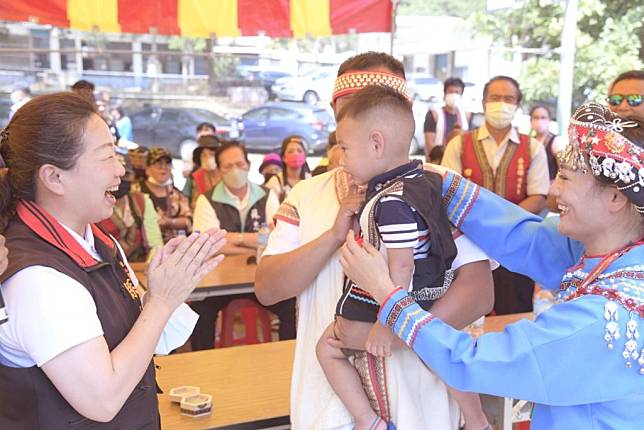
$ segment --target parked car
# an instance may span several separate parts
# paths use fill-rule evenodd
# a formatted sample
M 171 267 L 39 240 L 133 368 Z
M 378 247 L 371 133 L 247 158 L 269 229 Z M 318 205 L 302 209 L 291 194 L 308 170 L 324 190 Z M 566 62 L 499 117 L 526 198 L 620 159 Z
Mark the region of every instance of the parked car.
M 407 85 L 409 94 L 413 100 L 432 101 L 442 100 L 443 96 L 443 82 L 428 74 L 415 73 L 407 74 Z
M 286 77 L 277 79 L 272 87 L 272 92 L 276 95 L 279 100 L 302 101 L 307 104 L 314 105 L 323 97 L 328 97 L 332 92 L 337 73 L 337 67 L 321 67 L 299 77 Z
M 302 138 L 309 153 L 323 153 L 326 147 L 329 133 L 335 129 L 335 122 L 333 116 L 326 108 L 291 102 L 272 102 L 251 109 L 242 115 L 241 120 L 244 132 L 243 141 L 249 150 L 264 151 L 278 151 L 284 138 L 290 135 L 297 135 Z
M 240 75 L 246 79 L 262 82 L 260 83 L 266 90 L 269 100 L 272 100 L 276 98 L 276 94 L 272 91 L 272 87 L 279 78 L 290 78 L 294 76 L 287 72 L 279 70 L 269 70 L 263 69 L 258 66 L 251 66 L 240 70 Z
M 223 139 L 239 139 L 240 129 L 236 119 L 230 120 L 220 115 L 204 109 L 192 108 L 150 106 L 130 115 L 133 126 L 133 132 L 134 140 L 137 144 L 148 147 L 153 146 L 160 146 L 168 149 L 174 158 L 190 159 L 193 150 L 197 145 L 195 139 L 197 125 L 202 122 L 209 122 L 215 124 L 217 136 Z

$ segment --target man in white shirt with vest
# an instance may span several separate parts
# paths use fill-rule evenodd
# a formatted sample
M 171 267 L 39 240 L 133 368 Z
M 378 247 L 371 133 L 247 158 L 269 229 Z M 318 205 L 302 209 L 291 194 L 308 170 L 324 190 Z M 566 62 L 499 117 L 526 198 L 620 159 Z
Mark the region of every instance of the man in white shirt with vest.
M 517 81 L 508 76 L 498 76 L 491 79 L 484 87 L 483 102 L 486 122 L 479 128 L 465 133 L 452 139 L 447 145 L 442 161 L 442 165 L 460 173 L 465 177 L 533 213 L 540 214 L 546 206 L 546 198 L 550 183 L 545 149 L 538 141 L 522 134 L 511 124 L 517 108 L 521 101 L 522 95 Z M 535 284 L 531 279 L 508 271 L 501 267 L 494 272 L 495 290 L 495 312 L 501 314 L 532 311 L 532 295 Z
M 449 134 L 457 127 L 465 131 L 469 129 L 470 115 L 459 105 L 465 88 L 464 82 L 459 78 L 447 78 L 444 83 L 444 106 L 432 106 L 427 112 L 424 123 L 425 149 L 425 153 L 426 161 L 429 161 L 430 153 L 434 147 L 446 145 Z
M 315 354 L 316 342 L 333 319 L 337 302 L 341 295 L 344 276 L 337 251 L 343 243 L 364 198 L 342 170 L 336 169 L 298 183 L 292 190 L 275 215 L 277 222 L 257 270 L 255 285 L 258 300 L 267 305 L 292 297 L 298 297 L 297 339 L 291 387 L 291 425 L 293 430 L 349 430 L 354 428 L 353 419 L 328 383 Z M 387 394 L 382 403 L 399 429 L 457 429 L 460 413 L 456 402 L 448 395 L 443 383 L 406 349 L 395 350 L 380 374 L 368 378 L 375 392 Z M 461 234 L 456 240 L 458 255 L 451 267 L 457 272 L 454 281 L 446 294 L 432 308 L 433 313 L 445 315 L 455 327 L 462 328 L 490 310 L 492 303 L 492 282 L 488 257 Z M 367 52 L 350 58 L 341 65 L 334 91 L 332 105 L 336 113 L 356 91 L 369 83 L 387 86 L 406 94 L 403 64 L 385 53 Z M 364 350 L 364 346 L 346 338 L 339 327 L 338 334 L 346 347 Z M 386 383 L 381 383 L 386 372 Z

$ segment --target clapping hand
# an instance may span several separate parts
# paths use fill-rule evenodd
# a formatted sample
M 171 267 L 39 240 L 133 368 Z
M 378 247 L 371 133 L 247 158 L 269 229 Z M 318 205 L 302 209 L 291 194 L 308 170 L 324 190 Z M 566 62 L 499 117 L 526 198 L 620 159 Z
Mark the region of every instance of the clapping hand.
M 148 288 L 149 300 L 158 300 L 165 304 L 172 311 L 187 299 L 189 295 L 201 280 L 223 260 L 224 256 L 220 255 L 213 257 L 225 244 L 225 230 L 214 229 L 204 233 L 194 233 L 187 237 L 178 237 L 171 240 L 154 255 L 148 267 Z

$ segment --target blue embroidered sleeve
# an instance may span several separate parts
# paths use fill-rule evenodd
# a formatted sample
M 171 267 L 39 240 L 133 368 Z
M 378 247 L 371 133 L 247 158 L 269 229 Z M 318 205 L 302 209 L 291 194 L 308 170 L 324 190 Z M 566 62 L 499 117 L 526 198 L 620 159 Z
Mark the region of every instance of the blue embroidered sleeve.
M 605 298 L 592 296 L 559 304 L 539 316 L 535 322 L 524 320 L 507 326 L 504 332 L 482 335 L 475 343 L 467 333 L 455 330 L 418 306 L 403 290 L 398 290 L 383 305 L 379 314 L 379 321 L 388 326 L 432 369 L 448 384 L 456 389 L 534 401 L 546 405 L 567 406 L 614 400 L 638 393 L 644 393 L 644 387 L 636 368 L 627 368 L 621 355 L 622 341 L 610 352 L 603 339 L 605 321 L 603 317 Z M 629 318 L 624 309 L 620 318 Z
M 550 289 L 556 289 L 566 269 L 574 265 L 583 253 L 583 245 L 560 234 L 557 229 L 558 217 L 543 218 L 534 215 L 452 172 L 448 172 L 443 178 L 443 195 L 450 221 L 490 256 L 509 269 L 526 275 Z

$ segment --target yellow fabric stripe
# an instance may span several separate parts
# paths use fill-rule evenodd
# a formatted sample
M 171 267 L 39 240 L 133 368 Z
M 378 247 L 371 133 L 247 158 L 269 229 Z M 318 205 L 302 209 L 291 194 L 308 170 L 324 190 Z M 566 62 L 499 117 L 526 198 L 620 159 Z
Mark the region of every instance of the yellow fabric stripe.
M 451 219 L 455 216 L 457 212 L 463 209 L 461 205 L 466 197 L 469 197 L 469 189 L 472 184 L 473 183 L 469 181 L 465 181 L 465 185 L 460 197 L 458 201 L 449 215 L 450 220 Z
M 398 337 L 402 338 L 402 337 L 407 326 L 410 321 L 418 314 L 424 311 L 423 310 L 422 308 L 414 311 L 408 314 L 405 318 L 402 325 L 401 325 L 399 330 L 398 331 Z
M 120 32 L 121 30 L 118 20 L 118 0 L 68 0 L 67 7 L 67 15 L 70 22 L 70 27 L 76 29 L 90 31 L 96 29 L 102 32 Z
M 238 27 L 238 7 L 237 0 L 178 0 L 178 25 L 183 36 L 208 38 L 213 33 L 219 37 L 235 37 L 240 35 L 240 31 Z
M 330 9 L 329 0 L 290 0 L 290 17 L 291 29 L 295 37 L 305 37 L 309 35 L 313 37 L 320 36 L 327 36 L 332 35 L 330 21 Z

